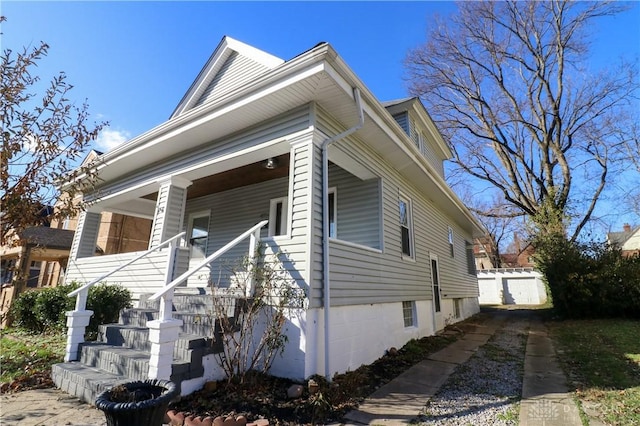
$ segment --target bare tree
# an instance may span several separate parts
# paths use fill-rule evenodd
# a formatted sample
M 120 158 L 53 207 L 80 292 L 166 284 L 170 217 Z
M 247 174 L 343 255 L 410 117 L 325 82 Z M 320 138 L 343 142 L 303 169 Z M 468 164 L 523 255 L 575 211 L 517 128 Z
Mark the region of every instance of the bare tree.
M 74 200 L 75 195 L 94 183 L 93 164 L 88 164 L 78 167 L 78 161 L 106 123 L 88 124 L 88 104 L 77 107 L 67 97 L 72 87 L 67 81 L 64 73 L 55 76 L 39 97 L 36 93 L 39 77 L 33 75 L 33 71 L 40 59 L 47 54 L 48 45 L 42 42 L 40 45 L 17 54 L 10 50 L 4 50 L 1 57 L 0 116 L 2 123 L 2 147 L 0 173 L 2 188 L 0 199 L 2 211 L 0 219 L 2 228 L 0 244 L 5 245 L 11 242 L 11 236 L 26 228 L 47 222 L 55 216 L 59 219 L 76 214 L 84 205 Z M 57 201 L 59 195 L 57 189 L 63 181 L 72 182 L 64 188 L 68 196 L 61 199 L 54 210 L 46 209 Z M 85 180 L 77 180 L 81 176 L 85 176 Z
M 612 149 L 617 133 L 630 131 L 632 105 L 638 92 L 637 73 L 632 64 L 622 63 L 616 68 L 596 74 L 590 74 L 585 62 L 589 59 L 588 32 L 597 18 L 618 13 L 626 7 L 616 2 L 588 2 L 550 1 L 459 2 L 459 13 L 446 23 L 438 22 L 429 32 L 427 42 L 408 54 L 407 63 L 412 92 L 422 98 L 440 129 L 451 142 L 456 164 L 476 181 L 494 188 L 518 211 L 532 219 L 542 233 L 552 224 L 561 222 L 562 233 L 574 241 L 591 217 L 598 201 L 609 182 L 619 150 Z

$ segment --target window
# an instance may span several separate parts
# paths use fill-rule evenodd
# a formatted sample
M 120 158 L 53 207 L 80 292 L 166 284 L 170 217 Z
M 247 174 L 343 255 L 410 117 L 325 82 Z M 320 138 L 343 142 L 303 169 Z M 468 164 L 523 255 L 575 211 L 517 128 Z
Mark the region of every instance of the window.
M 448 227 L 448 240 L 450 249 L 450 253 L 451 257 L 454 257 L 454 236 L 453 229 L 450 227 Z
M 404 327 L 413 327 L 416 325 L 415 316 L 415 301 L 403 301 L 402 304 Z
M 201 256 L 206 254 L 209 232 L 209 211 L 205 212 L 195 213 L 189 216 L 189 244 L 192 248 L 192 252 L 195 251 Z
M 401 235 L 402 252 L 404 256 L 413 257 L 413 243 L 412 228 L 411 205 L 409 200 L 401 198 L 399 200 L 399 216 Z
M 454 299 L 453 298 L 454 308 L 454 318 L 458 319 L 461 318 L 461 309 L 462 299 L 458 298 Z
M 330 188 L 328 193 L 329 223 L 329 238 L 337 238 L 337 205 L 336 188 Z
M 439 275 L 438 266 L 438 262 L 436 258 L 431 258 L 431 271 L 433 290 L 433 294 L 434 308 L 435 312 L 441 312 L 440 290 Z
M 287 234 L 287 200 L 286 196 L 281 198 L 273 199 L 270 202 L 269 225 L 269 230 L 268 235 L 271 237 L 285 235 Z

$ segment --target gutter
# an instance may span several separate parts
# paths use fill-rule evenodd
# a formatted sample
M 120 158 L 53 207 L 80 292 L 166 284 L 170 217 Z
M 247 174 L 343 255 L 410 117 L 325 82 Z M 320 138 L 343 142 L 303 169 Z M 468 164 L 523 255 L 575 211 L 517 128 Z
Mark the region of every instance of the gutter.
M 337 141 L 344 138 L 362 128 L 364 121 L 364 115 L 359 88 L 355 87 L 353 93 L 358 110 L 359 120 L 356 125 L 324 141 L 321 146 L 322 158 L 322 192 L 323 232 L 322 237 L 323 259 L 323 297 L 324 319 L 324 362 L 325 378 L 329 381 L 331 380 L 330 365 L 330 313 L 330 289 L 329 266 L 329 215 L 328 184 L 328 146 Z

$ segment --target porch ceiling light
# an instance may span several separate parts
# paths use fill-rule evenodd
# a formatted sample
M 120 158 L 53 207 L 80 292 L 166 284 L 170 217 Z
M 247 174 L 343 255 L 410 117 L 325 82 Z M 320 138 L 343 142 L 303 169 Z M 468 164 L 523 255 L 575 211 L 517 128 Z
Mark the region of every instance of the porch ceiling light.
M 263 162 L 263 167 L 271 170 L 277 168 L 278 164 L 278 160 L 275 158 L 271 157 L 269 158 Z

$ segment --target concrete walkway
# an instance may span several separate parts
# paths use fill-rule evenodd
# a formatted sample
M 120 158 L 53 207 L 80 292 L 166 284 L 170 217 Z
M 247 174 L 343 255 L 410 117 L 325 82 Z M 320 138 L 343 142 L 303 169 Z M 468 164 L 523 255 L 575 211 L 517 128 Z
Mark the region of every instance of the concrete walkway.
M 407 424 L 418 417 L 430 398 L 436 394 L 458 365 L 466 362 L 478 348 L 486 343 L 500 327 L 502 322 L 509 316 L 507 311 L 498 311 L 486 324 L 467 330 L 461 339 L 428 357 L 428 359 L 414 366 L 398 377 L 379 389 L 362 403 L 359 408 L 347 414 L 345 419 L 355 424 L 396 425 Z M 520 425 L 533 426 L 581 426 L 582 424 L 577 407 L 571 398 L 566 385 L 566 379 L 556 360 L 554 348 L 544 326 L 538 318 L 530 320 L 529 334 L 526 347 L 522 397 L 520 408 Z
M 547 333 L 546 328 L 538 318 L 531 320 L 525 355 L 524 373 L 521 404 L 519 417 L 521 426 L 535 426 L 539 425 L 552 426 L 582 426 L 579 411 L 568 390 L 566 383 L 566 378 L 557 361 L 553 344 Z
M 353 424 L 371 424 L 384 425 L 406 424 L 417 417 L 430 399 L 448 379 L 457 366 L 468 361 L 477 349 L 490 339 L 509 317 L 509 312 L 499 311 L 482 323 L 465 323 L 463 337 L 445 348 L 433 354 L 426 360 L 414 366 L 378 390 L 363 402 L 358 409 L 348 413 L 345 419 Z M 530 321 L 529 335 L 526 348 L 522 397 L 520 408 L 520 424 L 528 426 L 575 426 L 582 425 L 577 408 L 567 390 L 565 377 L 558 365 L 552 343 L 543 324 L 533 317 Z M 0 425 L 22 426 L 41 425 L 53 426 L 58 425 L 106 425 L 104 413 L 57 389 L 45 389 L 0 395 Z

